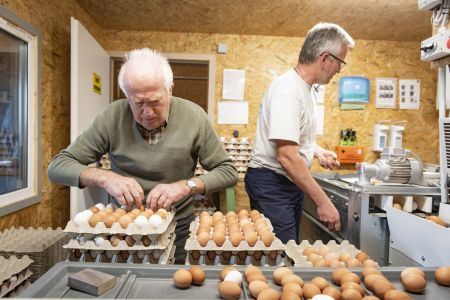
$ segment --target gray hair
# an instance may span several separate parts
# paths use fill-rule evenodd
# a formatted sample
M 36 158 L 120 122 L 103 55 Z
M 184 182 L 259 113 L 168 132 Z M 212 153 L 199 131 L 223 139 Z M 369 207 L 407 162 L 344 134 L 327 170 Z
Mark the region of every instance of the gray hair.
M 128 89 L 127 83 L 124 79 L 129 65 L 137 64 L 138 70 L 139 75 L 145 78 L 157 78 L 161 76 L 163 80 L 165 88 L 170 89 L 173 83 L 173 73 L 167 58 L 158 52 L 154 50 L 147 48 L 140 49 L 135 49 L 125 54 L 125 63 L 121 67 L 118 77 L 119 86 L 126 96 L 128 97 L 127 89 Z
M 318 56 L 324 52 L 329 52 L 335 55 L 339 52 L 342 46 L 346 45 L 352 48 L 355 43 L 353 39 L 343 28 L 338 25 L 330 23 L 325 23 L 321 22 L 310 29 L 306 37 L 300 52 L 299 58 L 299 62 L 306 65 L 311 64 L 315 61 Z

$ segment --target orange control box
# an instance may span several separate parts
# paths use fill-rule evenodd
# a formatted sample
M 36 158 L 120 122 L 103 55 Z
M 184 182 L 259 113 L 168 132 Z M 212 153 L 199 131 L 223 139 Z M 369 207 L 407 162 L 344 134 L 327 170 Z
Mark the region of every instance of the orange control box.
M 363 161 L 364 155 L 364 147 L 356 146 L 336 146 L 335 151 L 336 149 L 337 159 L 340 163 L 358 163 Z

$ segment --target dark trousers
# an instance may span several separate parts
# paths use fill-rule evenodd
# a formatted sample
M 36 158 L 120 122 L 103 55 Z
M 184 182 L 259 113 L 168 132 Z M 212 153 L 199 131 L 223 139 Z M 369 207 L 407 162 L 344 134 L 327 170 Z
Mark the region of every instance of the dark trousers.
M 269 169 L 263 168 L 248 168 L 245 178 L 245 189 L 249 196 L 250 200 L 251 209 L 255 209 L 261 212 L 265 217 L 269 219 L 274 229 L 276 236 L 284 243 L 290 240 L 294 240 L 299 244 L 299 229 L 303 203 L 303 192 L 292 182 L 288 178 Z
M 177 225 L 175 231 L 176 236 L 175 239 L 175 243 L 174 243 L 176 247 L 175 252 L 175 264 L 185 264 L 187 253 L 185 249 L 186 240 L 188 239 L 190 232 L 189 230 L 190 224 L 195 218 L 194 214 L 189 216 L 178 220 L 177 221 Z

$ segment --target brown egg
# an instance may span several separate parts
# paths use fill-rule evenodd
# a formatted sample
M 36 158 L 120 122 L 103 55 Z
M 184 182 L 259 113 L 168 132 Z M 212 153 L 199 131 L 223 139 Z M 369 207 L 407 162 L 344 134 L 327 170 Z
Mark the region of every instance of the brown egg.
M 232 252 L 230 251 L 223 251 L 222 254 L 223 259 L 226 261 L 227 261 L 231 258 L 232 254 Z
M 424 277 L 419 274 L 415 274 L 411 273 L 401 277 L 401 281 L 405 289 L 411 292 L 418 293 L 420 293 L 424 291 L 426 287 L 426 281 Z
M 151 239 L 147 236 L 143 236 L 142 238 L 142 242 L 145 247 L 148 247 L 151 243 Z
M 358 300 L 362 299 L 362 298 L 361 294 L 357 291 L 353 289 L 345 289 L 347 290 L 343 290 L 341 294 L 341 300 Z
M 373 285 L 374 281 L 378 279 L 382 279 L 387 280 L 383 275 L 379 274 L 368 274 L 364 279 L 364 283 L 366 287 L 370 290 L 373 290 Z
M 244 271 L 245 276 L 249 276 L 248 275 L 256 272 L 257 273 L 261 273 L 262 275 L 262 271 L 257 267 L 253 265 L 250 265 L 246 267 Z
M 366 296 L 361 299 L 363 300 L 379 300 L 381 299 L 375 296 L 369 295 L 370 296 Z
M 144 215 L 148 218 L 150 218 L 150 215 L 151 217 L 154 213 L 152 209 L 148 209 L 144 211 Z
M 327 287 L 329 286 L 329 285 L 328 281 L 324 278 L 319 276 L 315 277 L 310 281 L 314 284 L 322 291 Z
M 341 268 L 345 267 L 345 263 L 337 260 L 333 260 L 331 261 L 327 261 L 329 265 L 329 267 L 334 268 Z
M 96 226 L 98 222 L 102 222 L 102 217 L 99 215 L 95 213 L 89 218 L 89 224 L 91 227 L 95 227 Z
M 247 282 L 250 283 L 254 281 L 262 281 L 268 283 L 268 281 L 266 277 L 261 273 L 254 272 L 250 274 L 246 277 Z
M 216 256 L 216 252 L 214 251 L 207 251 L 206 254 L 207 258 L 211 261 L 213 261 L 214 260 Z
M 442 266 L 435 271 L 435 281 L 439 284 L 445 286 L 450 286 L 450 266 Z
M 238 216 L 239 218 L 248 217 L 249 215 L 249 214 L 248 210 L 244 209 L 243 209 L 238 212 Z
M 321 259 L 321 256 L 316 253 L 311 253 L 307 255 L 307 260 L 314 264 L 317 260 Z
M 258 241 L 258 237 L 256 232 L 252 231 L 250 231 L 245 234 L 245 239 L 249 245 L 251 247 L 255 246 L 256 242 Z
M 135 245 L 136 241 L 134 239 L 131 235 L 127 235 L 126 237 L 125 235 L 125 240 L 127 244 L 129 247 L 133 247 Z
M 197 237 L 198 243 L 199 241 L 200 246 L 205 247 L 210 239 L 210 237 L 209 233 L 205 232 L 201 232 Z
M 360 282 L 360 278 L 357 274 L 350 272 L 345 274 L 341 277 L 341 285 L 345 282 L 351 281 L 359 284 Z
M 241 290 L 240 286 L 236 283 L 231 281 L 221 281 L 219 285 L 218 289 L 220 296 L 224 298 L 225 299 L 236 299 L 240 298 L 241 294 Z
M 384 300 L 408 300 L 412 299 L 406 292 L 397 290 L 390 290 L 384 294 Z
M 236 232 L 230 235 L 230 240 L 231 244 L 235 247 L 239 246 L 239 245 L 242 240 L 242 235 L 240 233 Z
M 310 299 L 317 295 L 321 293 L 321 290 L 314 284 L 310 282 L 308 282 L 304 284 L 303 289 L 303 295 L 305 299 Z
M 327 295 L 332 297 L 333 299 L 338 300 L 341 298 L 341 291 L 336 288 L 331 286 L 327 286 L 322 292 L 322 294 Z
M 281 295 L 278 291 L 274 289 L 269 287 L 268 289 L 265 289 L 259 293 L 257 300 L 277 300 L 279 299 Z
M 278 267 L 278 268 L 274 270 L 273 275 L 273 279 L 276 284 L 280 285 L 283 277 L 288 274 L 293 274 L 293 271 L 290 269 L 286 267 Z
M 372 267 L 379 268 L 379 267 L 378 263 L 370 259 L 368 259 L 363 262 L 363 267 Z
M 237 269 L 236 268 L 232 266 L 230 266 L 223 268 L 221 271 L 220 276 L 220 280 L 223 281 L 227 274 L 232 271 L 237 271 Z
M 201 267 L 197 266 L 192 266 L 189 270 L 190 273 L 192 277 L 192 283 L 195 285 L 202 285 L 205 280 L 206 277 L 205 273 Z
M 101 210 L 97 207 L 93 206 L 93 207 L 88 208 L 95 214 L 99 212 Z
M 327 254 L 323 257 L 326 261 L 330 263 L 331 261 L 335 260 L 339 260 L 339 255 L 333 252 L 331 252 Z
M 281 284 L 284 288 L 284 285 L 290 282 L 293 282 L 297 284 L 301 287 L 303 287 L 304 283 L 303 279 L 297 275 L 293 274 L 285 274 L 281 279 Z
M 303 290 L 301 286 L 295 282 L 288 282 L 284 285 L 283 286 L 283 292 L 292 292 L 296 293 L 299 297 L 302 297 L 303 295 Z
M 180 269 L 176 271 L 173 276 L 173 281 L 176 287 L 182 289 L 187 288 L 191 285 L 192 281 L 192 276 L 190 272 L 184 269 Z
M 273 233 L 269 231 L 264 231 L 263 233 L 262 231 L 260 238 L 261 240 L 264 244 L 267 247 L 271 246 L 272 242 L 274 241 L 275 237 Z
M 129 224 L 133 222 L 133 220 L 131 216 L 127 214 L 128 215 L 124 215 L 119 218 L 119 224 L 120 224 L 122 228 L 126 229 L 129 225 Z
M 356 253 L 358 254 L 354 257 L 362 263 L 366 260 L 370 258 L 369 257 L 365 252 L 361 251 L 362 252 Z
M 392 283 L 385 279 L 376 279 L 373 283 L 373 289 L 372 289 L 376 296 L 382 299 L 383 299 L 385 294 L 390 290 L 395 290 L 395 288 L 392 284 Z
M 124 209 L 120 208 L 118 208 L 113 212 L 120 215 L 121 216 L 126 214 L 127 213 Z
M 161 208 L 155 213 L 157 214 L 164 220 L 168 217 L 168 213 L 167 210 L 166 210 L 162 208 Z
M 270 251 L 268 255 L 270 259 L 275 260 L 277 258 L 278 254 L 278 252 L 276 251 Z
M 365 277 L 371 274 L 378 274 L 382 275 L 382 274 L 379 270 L 378 268 L 371 267 L 367 267 L 362 270 L 362 276 Z
M 213 236 L 213 240 L 215 244 L 219 247 L 222 247 L 225 241 L 225 234 L 223 232 L 219 231 L 214 231 Z
M 340 285 L 341 283 L 341 279 L 343 275 L 351 272 L 348 269 L 344 268 L 339 268 L 334 271 L 333 270 L 332 276 L 332 280 L 336 285 Z
M 141 212 L 142 211 L 138 208 L 136 208 L 132 210 L 131 213 L 136 216 L 138 216 Z
M 427 216 L 426 219 L 439 225 L 446 227 L 447 225 L 445 221 L 441 218 L 437 216 L 431 215 L 432 216 Z
M 316 268 L 320 268 L 329 267 L 329 265 L 327 261 L 323 259 L 320 259 L 316 260 L 313 264 L 314 267 Z
M 195 260 L 198 260 L 200 258 L 201 254 L 199 250 L 194 250 L 190 252 L 191 257 Z
M 316 249 L 314 248 L 316 247 L 311 246 L 307 246 L 303 251 L 303 255 L 306 256 L 310 255 L 312 253 L 318 254 Z
M 279 299 L 282 300 L 301 300 L 301 299 L 296 293 L 289 291 L 283 291 Z
M 104 220 L 104 223 L 107 228 L 111 228 L 114 223 L 116 222 L 116 218 L 115 218 L 111 215 L 107 215 Z
M 402 210 L 402 208 L 401 204 L 397 203 L 393 203 L 392 206 L 394 208 Z
M 348 260 L 352 258 L 352 257 L 349 253 L 345 252 L 344 252 L 340 255 L 339 260 L 343 262 L 347 262 Z
M 213 222 L 222 221 L 223 221 L 223 219 L 224 217 L 222 212 L 218 211 L 214 212 L 214 213 L 212 217 Z
M 407 275 L 412 274 L 417 274 L 425 278 L 425 274 L 423 270 L 417 267 L 408 267 L 401 271 L 400 277 L 402 278 Z
M 111 207 L 106 207 L 103 211 L 107 214 L 112 214 L 113 212 L 113 208 Z
M 362 263 L 357 259 L 355 258 L 351 258 L 346 261 L 346 265 L 349 267 L 362 267 Z
M 320 247 L 318 253 L 320 255 L 323 257 L 325 257 L 329 252 L 330 254 L 331 250 L 328 246 L 324 245 Z
M 366 295 L 365 294 L 365 292 L 362 286 L 361 285 L 354 282 L 350 282 L 344 282 L 341 286 L 341 290 L 350 289 L 354 289 L 358 291 L 361 295 L 362 296 Z
M 210 217 L 210 215 L 208 211 L 201 211 L 199 215 L 200 218 L 205 217 Z
M 252 257 L 256 260 L 258 261 L 261 260 L 262 257 L 264 253 L 262 252 L 264 251 L 254 251 Z
M 258 280 L 254 280 L 256 281 L 252 281 L 248 286 L 248 288 L 252 297 L 257 298 L 260 293 L 265 289 L 269 288 L 269 286 L 266 282 Z
M 122 239 L 123 241 L 123 237 L 117 234 L 113 235 L 112 235 L 110 239 L 110 242 L 113 247 L 117 247 L 119 244 Z

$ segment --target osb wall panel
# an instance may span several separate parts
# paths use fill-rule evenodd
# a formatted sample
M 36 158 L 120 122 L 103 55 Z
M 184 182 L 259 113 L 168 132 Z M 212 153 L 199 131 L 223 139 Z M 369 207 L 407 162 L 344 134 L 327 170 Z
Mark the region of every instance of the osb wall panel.
M 375 123 L 382 120 L 407 121 L 404 137 L 404 146 L 421 156 L 424 162 L 438 163 L 438 138 L 437 113 L 435 109 L 436 72 L 430 69 L 429 65 L 420 61 L 417 42 L 401 42 L 357 40 L 356 47 L 347 55 L 348 64 L 341 73 L 336 75 L 327 87 L 325 95 L 325 118 L 324 135 L 318 138 L 318 143 L 327 148 L 332 149 L 339 143 L 339 129 L 352 128 L 357 131 L 358 144 L 367 148 L 366 161 L 373 162 L 378 156 L 369 150 L 372 144 L 372 130 Z M 216 54 L 215 115 L 215 127 L 220 136 L 231 136 L 234 129 L 238 129 L 241 136 L 254 137 L 257 118 L 262 96 L 275 74 L 280 74 L 296 64 L 300 47 L 303 42 L 303 38 L 259 36 L 186 33 L 173 33 L 108 30 L 101 37 L 101 42 L 107 50 L 124 51 L 141 47 L 150 47 L 163 52 L 203 54 L 216 53 L 217 43 L 228 43 L 228 52 L 224 54 Z M 245 100 L 249 101 L 249 125 L 217 125 L 217 103 L 221 96 L 223 73 L 224 68 L 234 69 L 242 69 L 246 71 Z M 375 93 L 374 89 L 376 77 L 393 77 L 399 79 L 419 79 L 421 83 L 421 105 L 419 110 L 376 109 L 374 105 Z M 337 101 L 339 77 L 356 75 L 368 77 L 371 81 L 370 103 L 364 111 L 341 111 Z M 236 189 L 238 207 L 248 205 L 248 200 L 241 181 Z M 342 166 L 343 172 L 354 172 L 354 165 Z M 313 171 L 324 170 L 314 164 Z
M 40 203 L 0 218 L 0 230 L 13 226 L 52 227 L 64 226 L 69 218 L 69 189 L 49 182 L 46 175 L 46 170 L 51 158 L 68 145 L 70 138 L 70 17 L 74 16 L 87 26 L 93 35 L 98 35 L 99 28 L 87 14 L 74 1 L 42 0 L 0 0 L 0 4 L 5 6 L 26 21 L 32 24 L 40 30 L 42 35 L 42 84 L 41 88 L 42 122 L 41 132 L 42 152 L 42 169 L 40 173 L 42 180 L 42 194 Z

